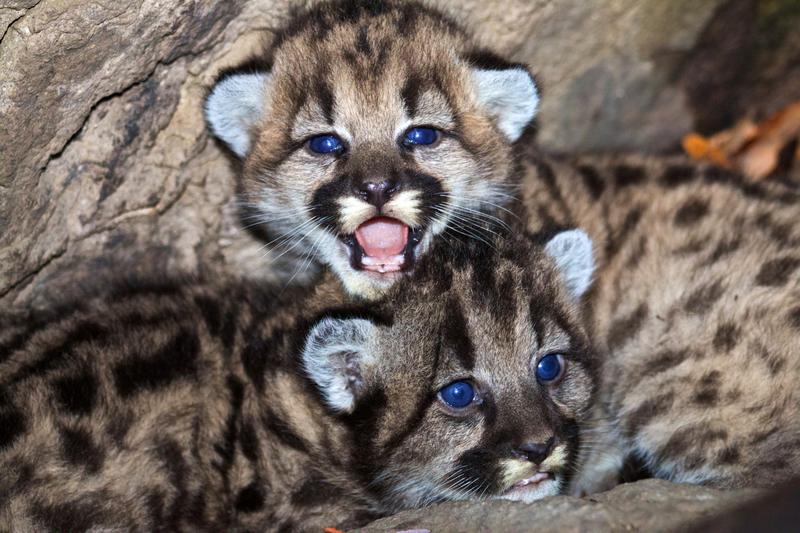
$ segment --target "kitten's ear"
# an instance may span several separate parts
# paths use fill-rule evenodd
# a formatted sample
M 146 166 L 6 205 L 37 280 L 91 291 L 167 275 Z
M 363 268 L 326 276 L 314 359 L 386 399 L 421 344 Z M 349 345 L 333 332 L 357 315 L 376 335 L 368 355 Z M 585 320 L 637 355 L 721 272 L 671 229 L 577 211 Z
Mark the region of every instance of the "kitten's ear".
M 354 409 L 355 402 L 363 390 L 363 370 L 368 364 L 375 363 L 371 348 L 378 326 L 365 319 L 343 319 L 325 318 L 316 324 L 308 334 L 301 356 L 307 374 L 318 386 L 327 404 L 334 410 L 349 413 Z
M 539 101 L 539 93 L 535 83 L 529 72 L 521 67 L 513 67 L 500 70 L 490 70 L 477 68 L 472 71 L 472 78 L 476 87 L 479 104 L 488 110 L 495 118 L 498 128 L 503 132 L 510 142 L 516 141 L 536 114 Z
M 240 73 L 224 77 L 216 83 L 206 101 L 205 106 L 205 116 L 213 134 L 222 140 L 240 157 L 244 157 L 251 148 L 251 129 L 262 117 L 269 84 L 270 75 L 263 73 Z
M 583 230 L 576 229 L 559 233 L 548 242 L 545 247 L 546 254 L 555 260 L 558 269 L 570 295 L 577 301 L 590 286 L 595 267 L 594 266 L 592 243 L 587 234 Z

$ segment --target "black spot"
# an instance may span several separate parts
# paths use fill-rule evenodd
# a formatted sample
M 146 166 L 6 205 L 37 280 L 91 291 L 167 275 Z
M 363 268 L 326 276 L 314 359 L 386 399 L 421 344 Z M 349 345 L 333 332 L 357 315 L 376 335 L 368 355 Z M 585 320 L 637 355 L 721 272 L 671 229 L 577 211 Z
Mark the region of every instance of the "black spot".
M 188 485 L 190 473 L 190 469 L 184 457 L 182 449 L 180 444 L 172 439 L 156 444 L 156 450 L 165 467 L 171 487 L 177 491 L 178 497 L 176 503 L 177 506 L 182 506 L 186 504 L 185 499 L 188 494 Z
M 154 390 L 166 387 L 177 380 L 195 376 L 197 372 L 197 360 L 200 344 L 198 337 L 195 333 L 187 330 L 181 330 L 168 344 L 149 357 L 134 356 L 116 366 L 113 370 L 116 388 L 122 398 L 128 398 L 143 390 Z
M 583 179 L 585 185 L 589 191 L 592 198 L 595 200 L 599 199 L 605 188 L 605 183 L 598 173 L 595 168 L 587 165 L 582 165 L 577 167 Z
M 632 251 L 626 262 L 626 268 L 632 270 L 636 268 L 641 261 L 641 259 L 645 256 L 647 249 L 647 236 L 642 236 L 636 246 Z
M 643 372 L 643 376 L 652 376 L 666 371 L 679 365 L 688 357 L 689 353 L 690 352 L 686 349 L 677 351 L 669 350 L 660 353 L 646 365 Z
M 484 449 L 474 448 L 462 454 L 457 461 L 455 466 L 445 478 L 444 484 L 458 485 L 460 479 L 476 494 L 484 492 L 490 493 L 500 487 L 496 486 L 502 478 L 502 470 L 494 453 Z
M 709 265 L 714 263 L 723 257 L 737 250 L 741 245 L 741 235 L 738 235 L 730 240 L 721 240 L 705 264 Z
M 464 55 L 464 59 L 471 65 L 478 68 L 488 70 L 506 70 L 514 68 L 518 68 L 527 72 L 525 65 L 518 63 L 512 63 L 491 51 L 486 49 L 475 49 Z
M 26 426 L 24 416 L 19 412 L 15 410 L 0 414 L 0 450 L 12 444 L 24 431 Z
M 460 304 L 457 299 L 452 299 L 448 305 L 448 312 L 445 317 L 442 327 L 442 345 L 453 352 L 464 369 L 468 371 L 474 369 L 475 359 L 475 354 L 474 347 L 470 338 L 469 331 L 463 311 Z
M 610 257 L 617 253 L 628 238 L 634 231 L 638 225 L 642 217 L 644 210 L 643 206 L 636 206 L 629 211 L 621 225 L 617 231 L 615 236 L 609 239 L 606 248 L 607 255 Z
M 739 340 L 741 332 L 739 328 L 735 324 L 728 322 L 720 325 L 717 330 L 712 345 L 717 352 L 730 352 L 737 344 Z
M 647 303 L 643 302 L 627 317 L 615 320 L 610 326 L 607 341 L 609 349 L 612 350 L 619 348 L 638 333 L 649 313 L 649 307 Z
M 696 199 L 691 199 L 678 209 L 674 218 L 674 224 L 679 227 L 686 227 L 695 224 L 708 214 L 709 210 L 709 202 Z
M 95 405 L 98 384 L 93 374 L 87 371 L 79 375 L 61 378 L 55 381 L 54 386 L 57 399 L 66 410 L 74 414 L 81 415 L 85 415 L 90 414 Z
M 695 176 L 695 168 L 690 166 L 669 166 L 659 180 L 662 185 L 669 188 L 673 188 L 685 183 L 690 182 Z
M 84 497 L 81 502 L 74 502 L 50 505 L 39 502 L 31 504 L 31 515 L 39 522 L 47 525 L 49 531 L 60 532 L 77 532 L 88 531 L 96 528 L 100 530 L 105 523 L 105 505 L 108 499 L 96 498 L 88 498 Z
M 259 393 L 264 393 L 266 374 L 267 370 L 274 371 L 279 361 L 276 356 L 278 349 L 278 342 L 283 339 L 283 331 L 279 331 L 273 332 L 273 336 L 265 339 L 261 337 L 259 332 L 246 333 L 245 336 L 247 343 L 242 351 L 241 358 L 244 369 L 247 376 L 252 381 Z
M 675 431 L 666 444 L 657 451 L 655 455 L 661 460 L 677 460 L 682 461 L 694 468 L 700 466 L 704 461 L 704 452 L 706 447 L 720 441 L 727 440 L 728 434 L 724 429 L 718 430 L 712 429 L 705 425 L 697 425 L 679 428 Z
M 62 453 L 66 461 L 76 466 L 84 467 L 91 474 L 97 473 L 102 467 L 105 457 L 105 452 L 99 447 L 95 445 L 90 434 L 84 430 L 77 428 L 73 429 L 65 427 L 61 427 L 59 432 L 61 437 L 61 443 Z
M 265 501 L 265 497 L 264 490 L 257 481 L 254 481 L 239 492 L 236 498 L 235 507 L 238 511 L 245 513 L 251 513 L 259 511 L 264 507 Z
M 674 254 L 677 255 L 682 256 L 695 254 L 700 252 L 704 249 L 708 242 L 706 238 L 698 238 L 689 240 L 686 244 L 684 244 L 676 249 L 675 248 Z
M 312 479 L 307 479 L 300 488 L 292 493 L 291 502 L 296 505 L 305 507 L 323 505 L 338 501 L 342 499 L 342 492 L 340 488 L 324 479 L 321 474 Z
M 254 426 L 250 421 L 247 421 L 242 424 L 240 439 L 241 448 L 243 453 L 248 460 L 255 463 L 258 459 L 260 444 Z
M 117 414 L 109 423 L 107 431 L 109 435 L 118 447 L 123 447 L 125 438 L 133 423 L 133 417 L 129 411 L 123 414 Z
M 698 387 L 692 399 L 697 404 L 707 407 L 713 407 L 716 403 L 719 396 L 720 378 L 721 375 L 719 371 L 712 371 L 703 376 L 699 382 Z
M 315 85 L 315 90 L 316 98 L 319 103 L 323 113 L 323 115 L 329 125 L 333 125 L 334 121 L 334 106 L 335 104 L 334 95 L 328 83 L 320 75 L 320 77 Z
M 308 448 L 304 440 L 294 432 L 288 423 L 273 413 L 265 413 L 263 417 L 266 428 L 269 431 L 283 444 L 291 448 L 301 452 L 308 453 Z
M 293 522 L 289 521 L 284 521 L 277 529 L 277 533 L 292 533 L 296 531 L 296 526 Z
M 214 336 L 219 336 L 221 332 L 223 323 L 219 302 L 213 299 L 205 297 L 197 297 L 195 301 L 200 310 L 210 334 Z
M 684 311 L 690 314 L 703 314 L 709 311 L 724 293 L 724 291 L 721 280 L 716 280 L 697 289 L 688 297 L 684 305 Z
M 738 462 L 741 456 L 740 452 L 737 446 L 732 445 L 725 448 L 719 456 L 718 461 L 721 464 L 734 464 Z
M 800 259 L 793 257 L 786 257 L 779 259 L 765 262 L 756 277 L 755 281 L 757 285 L 766 286 L 780 286 L 785 285 L 791 275 L 800 265 Z
M 646 175 L 643 168 L 624 165 L 621 165 L 614 167 L 613 172 L 617 186 L 620 187 L 625 187 L 640 184 L 645 180 Z
M 667 413 L 671 409 L 674 399 L 674 393 L 669 392 L 647 400 L 634 409 L 629 414 L 623 416 L 623 423 L 628 435 L 632 436 L 645 426 L 652 420 Z
M 790 325 L 796 328 L 800 328 L 800 305 L 790 310 L 787 316 Z

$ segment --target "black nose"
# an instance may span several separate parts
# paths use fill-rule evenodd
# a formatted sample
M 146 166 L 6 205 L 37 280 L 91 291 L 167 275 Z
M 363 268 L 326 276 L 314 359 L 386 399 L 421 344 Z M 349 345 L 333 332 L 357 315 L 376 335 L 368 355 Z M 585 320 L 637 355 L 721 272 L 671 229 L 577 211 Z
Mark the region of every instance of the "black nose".
M 545 443 L 529 443 L 521 446 L 513 451 L 522 458 L 539 465 L 547 458 L 552 450 L 554 443 L 554 437 L 550 437 Z
M 398 184 L 391 180 L 387 180 L 379 184 L 372 182 L 363 183 L 358 188 L 358 192 L 362 199 L 380 209 L 396 193 L 399 188 Z

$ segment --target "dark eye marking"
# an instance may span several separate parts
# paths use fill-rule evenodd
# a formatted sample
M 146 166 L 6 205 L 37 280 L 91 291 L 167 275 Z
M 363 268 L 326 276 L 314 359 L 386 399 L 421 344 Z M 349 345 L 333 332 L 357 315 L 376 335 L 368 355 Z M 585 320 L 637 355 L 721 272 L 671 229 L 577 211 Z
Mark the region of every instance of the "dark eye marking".
M 457 381 L 442 388 L 439 393 L 440 398 L 449 406 L 457 409 L 466 407 L 472 403 L 476 398 L 475 390 L 467 381 Z

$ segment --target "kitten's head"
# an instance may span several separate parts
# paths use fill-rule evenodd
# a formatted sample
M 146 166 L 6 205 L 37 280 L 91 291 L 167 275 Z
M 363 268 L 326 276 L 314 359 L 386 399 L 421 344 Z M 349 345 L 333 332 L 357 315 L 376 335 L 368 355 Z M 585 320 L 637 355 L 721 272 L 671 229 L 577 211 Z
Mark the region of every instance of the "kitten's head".
M 583 323 L 578 301 L 589 284 L 593 269 L 591 243 L 584 233 L 577 230 L 559 234 L 545 245 L 525 236 L 500 238 L 486 244 L 478 242 L 450 247 L 438 242 L 412 275 L 397 283 L 368 313 L 324 317 L 310 330 L 302 354 L 303 364 L 327 405 L 350 427 L 353 443 L 352 466 L 392 511 L 444 500 L 502 498 L 527 502 L 560 492 L 573 466 L 579 443 L 579 430 L 590 406 L 596 385 L 596 364 Z
M 475 44 L 464 30 L 441 13 L 419 3 L 389 1 L 327 1 L 293 17 L 262 57 L 221 73 L 205 104 L 209 128 L 243 161 L 238 189 L 248 215 L 263 223 L 281 247 L 312 254 L 333 268 L 351 294 L 375 298 L 410 270 L 427 251 L 434 237 L 444 232 L 471 236 L 489 217 L 484 213 L 506 202 L 516 168 L 511 148 L 537 111 L 538 91 L 526 67 L 508 62 Z

